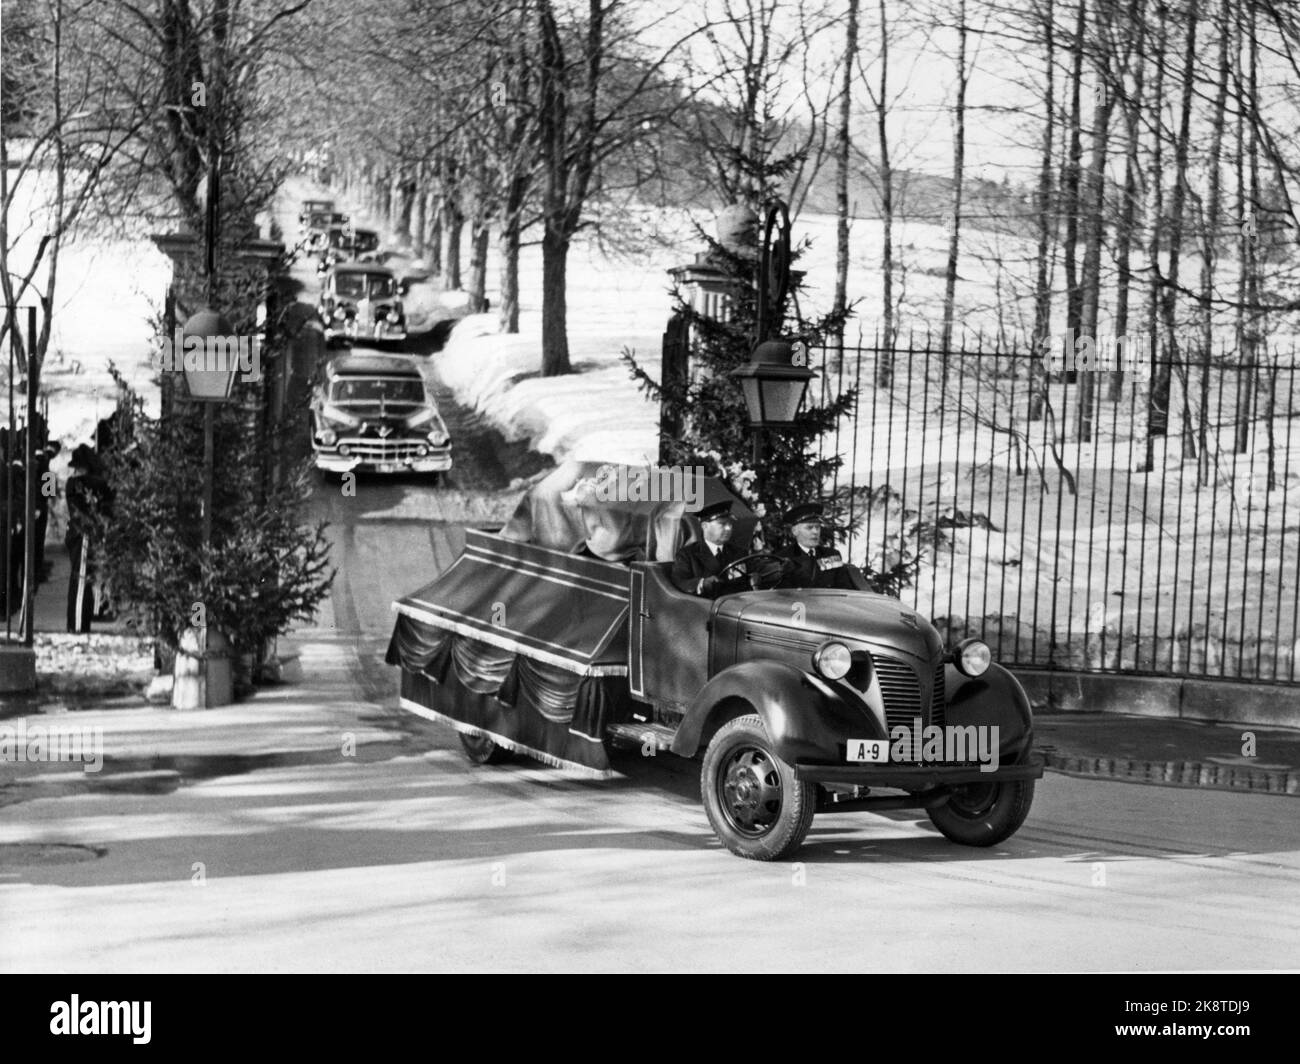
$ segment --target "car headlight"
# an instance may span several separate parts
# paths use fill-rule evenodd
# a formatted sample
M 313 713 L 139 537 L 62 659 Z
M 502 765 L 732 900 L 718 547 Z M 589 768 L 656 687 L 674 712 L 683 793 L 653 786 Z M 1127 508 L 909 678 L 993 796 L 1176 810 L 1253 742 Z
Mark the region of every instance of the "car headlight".
M 819 675 L 828 680 L 839 680 L 848 674 L 853 664 L 852 652 L 845 644 L 835 641 L 830 641 L 820 645 L 813 654 L 812 661 L 814 669 Z
M 401 313 L 395 310 L 389 312 L 386 317 L 386 320 L 391 324 L 398 324 L 401 320 Z
M 438 428 L 428 433 L 427 438 L 432 445 L 436 447 L 444 447 L 449 441 L 449 435 L 444 429 Z
M 325 428 L 318 432 L 317 437 L 319 441 L 322 445 L 327 447 L 332 446 L 337 442 L 338 437 L 336 432 L 329 428 Z
M 334 319 L 341 320 L 346 317 L 346 311 L 344 307 L 340 306 L 335 308 L 333 315 Z
M 959 643 L 953 652 L 953 662 L 960 672 L 971 678 L 983 675 L 992 663 L 992 656 L 989 647 L 980 639 L 970 638 Z

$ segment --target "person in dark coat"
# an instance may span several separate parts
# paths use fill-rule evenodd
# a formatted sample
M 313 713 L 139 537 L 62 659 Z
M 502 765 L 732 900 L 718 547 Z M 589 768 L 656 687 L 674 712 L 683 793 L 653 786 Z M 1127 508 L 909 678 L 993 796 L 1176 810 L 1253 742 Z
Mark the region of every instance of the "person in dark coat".
M 18 433 L 5 428 L 0 434 L 0 552 L 4 551 L 6 531 L 8 538 L 8 552 L 7 567 L 0 556 L 0 617 L 9 617 L 20 609 L 22 603 L 23 569 L 25 558 L 25 467 L 17 451 Z
M 50 499 L 45 490 L 51 459 L 61 448 L 59 442 L 50 440 L 46 421 L 38 411 L 30 430 L 26 426 L 21 430 L 19 442 L 20 454 L 25 455 L 27 433 L 31 431 L 32 438 L 35 487 L 35 553 L 37 584 L 43 583 L 48 577 L 50 567 L 45 556 L 45 542 L 48 526 Z
M 784 571 L 778 586 L 782 588 L 835 588 L 845 590 L 870 590 L 868 583 L 858 568 L 845 563 L 841 554 L 832 546 L 822 544 L 823 508 L 820 503 L 805 503 L 790 508 L 783 516 L 783 521 L 789 529 L 792 543 L 774 552 L 783 563 Z
M 95 610 L 95 575 L 94 536 L 97 516 L 106 515 L 111 499 L 111 491 L 107 482 L 100 472 L 97 455 L 83 443 L 73 450 L 70 462 L 72 474 L 66 485 L 68 509 L 68 528 L 65 538 L 71 565 L 67 602 L 67 627 L 69 632 L 88 633 Z
M 729 542 L 734 525 L 729 502 L 724 501 L 701 509 L 697 514 L 704 537 L 681 548 L 674 559 L 671 575 L 672 582 L 680 591 L 711 598 L 750 587 L 749 576 L 733 568 L 730 575 L 720 580 L 719 575 L 727 566 L 743 557 L 746 553 Z

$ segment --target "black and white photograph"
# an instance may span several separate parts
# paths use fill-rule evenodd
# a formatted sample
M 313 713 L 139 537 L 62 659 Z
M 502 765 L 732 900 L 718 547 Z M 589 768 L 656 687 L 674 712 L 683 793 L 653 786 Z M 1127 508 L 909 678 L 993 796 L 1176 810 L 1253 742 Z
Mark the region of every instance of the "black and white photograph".
M 34 976 L 767 973 L 1104 976 L 1105 1002 L 1061 1014 L 1110 1042 L 1247 1042 L 1264 1032 L 1256 974 L 1300 972 L 1300 4 L 1264 0 L 0 0 L 0 974 Z M 55 1040 L 148 1042 L 167 1009 L 144 990 L 57 978 L 33 1022 Z M 1014 1027 L 1000 988 L 981 983 L 960 1005 Z M 914 983 L 899 1014 L 933 1018 Z

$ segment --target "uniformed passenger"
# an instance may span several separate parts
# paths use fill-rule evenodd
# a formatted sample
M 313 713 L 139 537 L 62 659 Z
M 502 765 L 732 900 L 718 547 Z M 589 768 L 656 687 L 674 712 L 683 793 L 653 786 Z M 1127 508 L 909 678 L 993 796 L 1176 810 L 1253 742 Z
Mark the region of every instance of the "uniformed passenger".
M 846 564 L 841 554 L 832 546 L 822 544 L 823 520 L 823 506 L 818 503 L 804 503 L 791 508 L 782 516 L 793 542 L 775 552 L 775 556 L 783 561 L 785 568 L 778 586 L 784 588 L 835 588 L 847 590 L 870 590 L 865 578 L 857 567 Z
M 749 577 L 736 568 L 731 569 L 724 580 L 718 576 L 732 563 L 745 556 L 745 552 L 729 542 L 734 525 L 729 502 L 723 501 L 703 508 L 696 515 L 701 524 L 702 538 L 686 545 L 679 549 L 674 560 L 671 576 L 673 582 L 681 591 L 712 598 L 750 587 Z

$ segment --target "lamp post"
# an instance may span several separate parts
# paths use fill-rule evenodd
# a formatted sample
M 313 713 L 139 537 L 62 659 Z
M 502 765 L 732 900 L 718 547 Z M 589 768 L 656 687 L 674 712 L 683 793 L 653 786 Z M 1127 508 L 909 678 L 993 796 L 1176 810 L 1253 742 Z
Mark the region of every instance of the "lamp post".
M 232 340 L 232 327 L 225 317 L 210 307 L 193 314 L 181 328 L 187 350 L 182 364 L 189 400 L 204 403 L 204 494 L 202 514 L 202 544 L 207 545 L 211 540 L 214 469 L 213 412 L 215 404 L 226 401 L 230 396 L 235 373 L 239 367 Z M 190 351 L 190 339 L 202 340 L 196 350 Z M 212 343 L 220 337 L 221 344 Z

